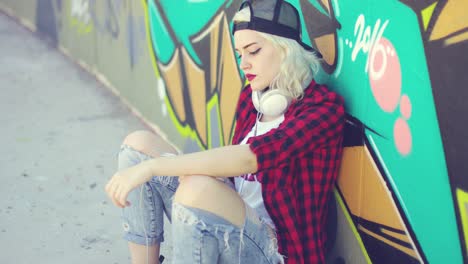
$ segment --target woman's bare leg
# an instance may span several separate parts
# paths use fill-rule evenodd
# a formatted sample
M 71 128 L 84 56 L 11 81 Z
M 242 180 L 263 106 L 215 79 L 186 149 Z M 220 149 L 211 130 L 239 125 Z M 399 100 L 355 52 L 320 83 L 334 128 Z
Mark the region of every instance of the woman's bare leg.
M 210 212 L 221 217 L 239 227 L 243 226 L 245 219 L 245 206 L 241 197 L 231 188 L 221 181 L 209 176 L 185 176 L 180 181 L 180 183 L 174 197 L 174 202 L 179 203 L 183 205 L 200 209 Z
M 163 153 L 171 153 L 176 154 L 177 152 L 173 147 L 159 136 L 151 132 L 147 131 L 135 131 L 127 136 L 124 141 L 123 144 L 127 145 L 138 151 L 139 151 L 153 157 L 159 157 Z M 160 244 L 157 244 L 149 246 L 128 242 L 129 249 L 131 257 L 131 264 L 159 264 Z
M 128 242 L 131 258 L 131 263 L 134 264 L 159 264 L 159 260 L 160 244 L 148 246 L 136 244 L 131 242 Z

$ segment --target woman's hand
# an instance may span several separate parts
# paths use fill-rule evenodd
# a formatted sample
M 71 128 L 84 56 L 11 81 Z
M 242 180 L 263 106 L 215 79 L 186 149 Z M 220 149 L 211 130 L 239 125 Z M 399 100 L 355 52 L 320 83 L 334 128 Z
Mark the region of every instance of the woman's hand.
M 130 205 L 130 203 L 126 201 L 128 195 L 130 191 L 142 184 L 150 180 L 152 176 L 151 170 L 147 162 L 143 162 L 136 165 L 120 171 L 114 174 L 105 187 L 105 191 L 115 205 L 122 208 L 126 206 Z

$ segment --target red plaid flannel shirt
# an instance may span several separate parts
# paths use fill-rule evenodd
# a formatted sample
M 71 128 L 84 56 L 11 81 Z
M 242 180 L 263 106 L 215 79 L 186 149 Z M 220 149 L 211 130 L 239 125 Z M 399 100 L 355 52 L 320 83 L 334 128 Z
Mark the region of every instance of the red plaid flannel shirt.
M 262 183 L 262 192 L 265 205 L 277 229 L 279 252 L 286 256 L 286 263 L 325 263 L 324 248 L 326 240 L 325 225 L 328 207 L 327 202 L 332 191 L 338 172 L 342 151 L 342 142 L 345 116 L 343 101 L 339 95 L 312 81 L 306 90 L 302 100 L 293 102 L 285 114 L 285 119 L 278 128 L 274 129 L 263 135 L 250 138 L 247 143 L 256 155 L 258 164 L 257 179 Z M 239 144 L 252 128 L 256 119 L 256 112 L 251 99 L 251 90 L 248 85 L 241 93 L 237 108 L 237 118 L 233 144 Z

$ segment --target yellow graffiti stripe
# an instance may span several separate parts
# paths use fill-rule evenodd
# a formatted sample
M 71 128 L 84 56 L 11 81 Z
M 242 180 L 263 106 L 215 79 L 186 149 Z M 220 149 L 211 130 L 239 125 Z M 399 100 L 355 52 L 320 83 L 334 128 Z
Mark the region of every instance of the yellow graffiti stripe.
M 359 234 L 343 201 L 342 198 L 339 193 L 335 187 L 334 193 L 335 197 L 341 208 L 345 217 L 348 222 L 351 229 L 356 238 L 365 258 L 367 262 L 367 263 L 372 264 L 372 263 L 365 247 L 360 235 Z
M 217 107 L 219 104 L 219 98 L 218 94 L 215 94 L 210 100 L 207 105 L 207 124 L 208 130 L 207 128 L 208 136 L 208 149 L 212 148 L 213 144 L 212 139 L 211 119 L 211 115 L 210 114 L 212 109 L 214 108 L 216 109 L 217 117 L 221 116 L 220 115 L 219 107 Z M 222 146 L 224 141 L 222 130 L 221 122 L 218 122 L 218 129 L 220 137 L 219 140 L 220 140 L 219 145 Z
M 468 32 L 464 32 L 464 33 L 459 34 L 455 36 L 448 38 L 444 41 L 444 45 L 447 46 L 455 44 L 460 42 L 467 41 L 468 39 Z
M 459 207 L 462 224 L 464 237 L 466 249 L 468 252 L 468 217 L 467 213 L 468 197 L 468 193 L 462 190 L 457 188 L 456 192 L 458 203 L 458 207 Z
M 428 25 L 432 16 L 434 10 L 438 2 L 434 2 L 433 4 L 425 8 L 421 11 L 421 14 L 424 26 L 424 30 L 427 30 Z
M 406 233 L 402 234 L 385 229 L 381 228 L 380 227 L 380 231 L 385 234 L 389 235 L 402 241 L 407 243 L 411 243 L 412 245 L 412 241 L 411 241 Z
M 190 125 L 182 125 L 177 118 L 176 114 L 170 103 L 168 96 L 166 96 L 165 99 L 165 103 L 168 108 L 168 112 L 171 119 L 176 128 L 179 132 L 182 137 L 187 137 L 195 141 L 199 147 L 203 150 L 208 149 L 211 147 L 211 137 L 209 137 L 208 142 L 208 146 L 204 146 L 197 134 L 196 130 L 192 129 Z M 213 96 L 210 100 L 207 105 L 209 105 L 217 103 L 217 97 L 217 96 Z M 210 124 L 212 119 L 208 118 L 208 119 L 208 124 Z M 211 133 L 210 129 L 208 129 L 209 133 L 210 133 Z M 222 137 L 222 135 L 219 136 Z M 219 111 L 218 114 L 219 116 Z M 208 135 L 211 136 L 210 134 Z
M 177 116 L 169 100 L 169 98 L 166 94 L 165 103 L 168 109 L 168 112 L 171 119 L 176 128 L 182 137 L 188 137 L 196 142 L 200 149 L 205 149 L 206 147 L 202 143 L 197 134 L 195 130 L 190 127 L 190 125 L 182 125 L 177 118 Z M 147 44 L 150 50 L 150 56 L 155 75 L 157 79 L 160 79 L 161 77 L 157 63 L 156 56 L 153 49 L 150 28 L 148 13 L 148 6 L 145 0 L 141 0 L 144 9 L 146 30 L 147 40 Z M 217 101 L 217 98 L 212 98 L 208 104 L 212 103 L 213 99 Z M 210 122 L 209 117 L 207 122 Z
M 421 259 L 419 257 L 414 250 L 410 249 L 409 249 L 394 242 L 375 233 L 360 225 L 359 224 L 359 229 L 365 233 L 389 245 L 413 257 L 417 259 Z
M 148 7 L 146 3 L 146 0 L 142 0 L 143 10 L 144 8 L 146 31 L 146 36 L 148 46 L 150 49 L 150 55 L 153 67 L 154 71 L 155 69 L 155 74 L 158 80 L 160 78 L 160 74 L 158 69 L 157 62 L 155 56 L 156 56 L 154 52 L 152 44 L 152 40 L 151 36 L 150 27 L 148 15 Z

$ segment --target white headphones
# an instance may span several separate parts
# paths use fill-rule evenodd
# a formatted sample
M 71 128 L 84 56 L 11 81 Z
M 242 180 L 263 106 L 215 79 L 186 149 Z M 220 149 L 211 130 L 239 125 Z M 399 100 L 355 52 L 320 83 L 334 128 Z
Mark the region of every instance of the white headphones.
M 278 88 L 273 90 L 269 90 L 265 92 L 252 91 L 252 100 L 255 107 L 257 111 L 267 116 L 277 116 L 285 113 L 291 102 L 292 98 L 279 90 Z

